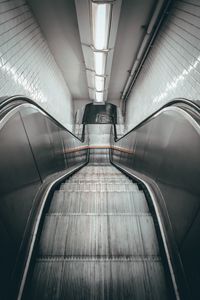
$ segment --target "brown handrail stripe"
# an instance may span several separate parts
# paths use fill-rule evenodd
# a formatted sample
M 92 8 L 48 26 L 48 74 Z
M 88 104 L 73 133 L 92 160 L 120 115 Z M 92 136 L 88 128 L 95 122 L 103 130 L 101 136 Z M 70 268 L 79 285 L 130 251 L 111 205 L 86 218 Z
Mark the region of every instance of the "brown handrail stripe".
M 86 150 L 91 149 L 110 149 L 130 154 L 134 154 L 134 151 L 132 151 L 126 148 L 114 146 L 102 145 L 94 145 L 90 146 L 82 146 L 73 148 L 65 149 L 64 152 L 65 154 L 74 153 L 74 152 Z

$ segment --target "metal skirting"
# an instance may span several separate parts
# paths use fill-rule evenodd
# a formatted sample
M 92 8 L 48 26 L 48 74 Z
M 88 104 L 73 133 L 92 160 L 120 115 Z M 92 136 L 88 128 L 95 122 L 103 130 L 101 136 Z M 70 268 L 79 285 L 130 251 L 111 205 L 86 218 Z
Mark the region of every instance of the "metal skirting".
M 144 194 L 134 183 L 114 167 L 110 166 L 102 166 L 98 167 L 89 165 L 83 168 L 61 185 L 60 190 L 55 192 L 50 206 L 45 218 L 32 274 L 27 285 L 25 299 L 146 299 L 172 299 L 173 295 L 170 289 L 170 284 L 167 279 L 166 272 L 161 256 L 153 219 L 148 207 Z

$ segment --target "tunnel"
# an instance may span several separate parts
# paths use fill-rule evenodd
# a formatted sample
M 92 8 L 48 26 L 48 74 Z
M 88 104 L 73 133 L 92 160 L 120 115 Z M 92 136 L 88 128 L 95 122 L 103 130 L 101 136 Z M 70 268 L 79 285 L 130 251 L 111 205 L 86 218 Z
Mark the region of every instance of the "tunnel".
M 0 253 L 0 299 L 5 300 L 161 300 L 200 300 L 200 0 L 0 0 Z

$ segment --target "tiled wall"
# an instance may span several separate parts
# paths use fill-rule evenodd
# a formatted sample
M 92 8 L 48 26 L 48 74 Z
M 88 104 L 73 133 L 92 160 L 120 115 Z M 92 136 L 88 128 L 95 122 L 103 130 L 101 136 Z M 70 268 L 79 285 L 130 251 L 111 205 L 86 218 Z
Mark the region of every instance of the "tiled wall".
M 70 128 L 73 120 L 73 108 L 71 95 L 62 75 L 52 55 L 49 50 L 48 46 L 42 35 L 40 28 L 27 5 L 25 0 L 0 0 L 0 96 L 20 94 L 28 96 L 34 100 L 57 119 L 66 126 Z
M 162 26 L 151 50 L 139 75 L 127 102 L 127 110 L 126 121 L 129 130 L 136 125 L 153 112 L 172 99 L 178 97 L 183 97 L 192 100 L 200 100 L 200 0 L 188 0 L 182 1 L 175 0 Z

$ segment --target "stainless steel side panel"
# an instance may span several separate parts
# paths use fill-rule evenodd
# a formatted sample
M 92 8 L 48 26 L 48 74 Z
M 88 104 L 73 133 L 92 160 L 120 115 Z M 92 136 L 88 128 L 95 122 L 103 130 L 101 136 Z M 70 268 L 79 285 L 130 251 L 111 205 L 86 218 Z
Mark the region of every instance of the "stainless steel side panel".
M 114 144 L 111 153 L 113 162 L 118 162 L 153 179 L 160 189 L 164 198 L 167 209 L 173 229 L 175 237 L 189 282 L 195 296 L 200 296 L 199 285 L 199 268 L 200 260 L 199 256 L 200 250 L 200 227 L 198 226 L 200 217 L 200 140 L 200 131 L 198 123 L 187 113 L 179 108 L 170 107 L 164 110 L 155 117 L 151 119 L 142 126 L 132 132 Z M 125 148 L 126 151 L 118 151 L 115 147 Z
M 35 201 L 35 197 L 39 189 L 48 176 L 56 172 L 64 170 L 71 166 L 75 165 L 82 162 L 86 162 L 87 156 L 87 149 L 79 151 L 84 145 L 81 141 L 77 139 L 69 132 L 57 124 L 41 111 L 30 104 L 26 104 L 13 109 L 0 119 L 0 239 L 1 243 L 0 252 L 1 261 L 0 274 L 0 298 L 4 299 L 9 291 L 13 268 L 14 268 L 25 233 L 29 225 L 29 217 L 38 204 Z

